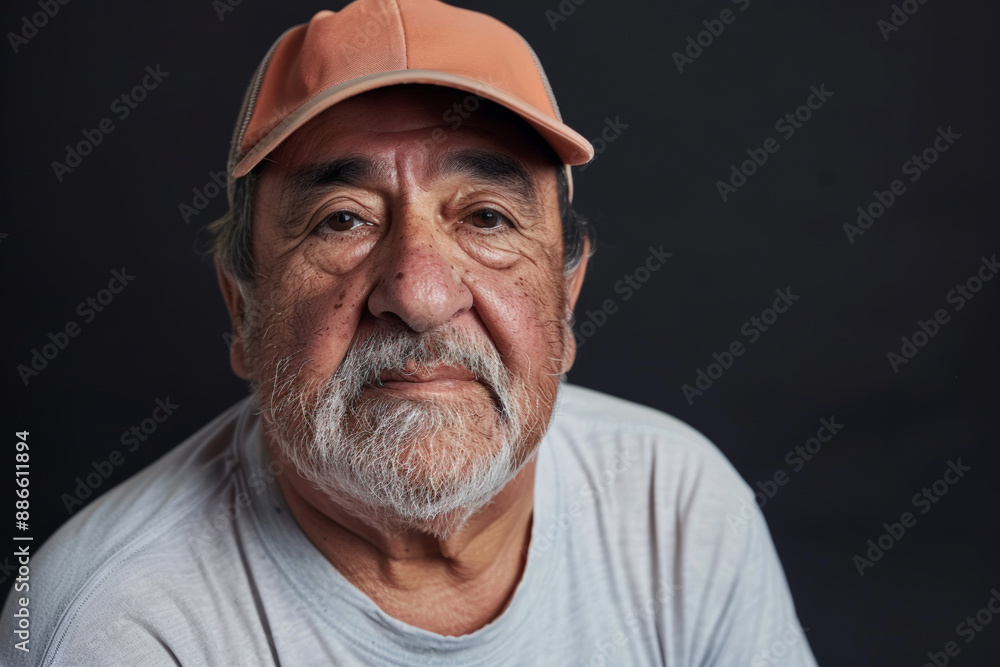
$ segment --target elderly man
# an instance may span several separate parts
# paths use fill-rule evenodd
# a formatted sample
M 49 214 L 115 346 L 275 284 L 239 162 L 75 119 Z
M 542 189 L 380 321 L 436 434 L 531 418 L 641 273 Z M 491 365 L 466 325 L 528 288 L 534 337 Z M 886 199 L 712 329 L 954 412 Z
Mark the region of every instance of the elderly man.
M 81 665 L 606 665 L 814 665 L 765 524 L 753 507 L 753 494 L 709 441 L 668 415 L 561 383 L 576 354 L 570 323 L 590 252 L 586 225 L 573 212 L 570 167 L 593 157 L 589 143 L 562 122 L 544 74 L 526 42 L 494 19 L 429 0 L 359 0 L 338 12 L 323 12 L 279 38 L 250 85 L 231 148 L 230 213 L 214 225 L 219 280 L 234 329 L 231 366 L 253 386 L 253 396 L 232 407 L 166 457 L 74 517 L 33 562 L 30 653 L 9 639 L 19 627 L 11 606 L 4 612 L 4 664 Z

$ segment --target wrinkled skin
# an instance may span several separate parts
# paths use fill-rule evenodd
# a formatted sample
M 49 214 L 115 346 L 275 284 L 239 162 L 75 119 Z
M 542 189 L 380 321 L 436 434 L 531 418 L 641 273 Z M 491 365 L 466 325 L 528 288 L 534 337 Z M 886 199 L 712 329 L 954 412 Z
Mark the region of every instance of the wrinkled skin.
M 345 500 L 323 492 L 288 465 L 280 477 L 282 489 L 301 527 L 328 559 L 393 616 L 445 634 L 461 634 L 488 622 L 502 609 L 520 576 L 530 525 L 534 463 L 531 458 L 549 422 L 562 374 L 571 366 L 576 349 L 566 321 L 580 289 L 586 260 L 569 276 L 564 271 L 554 165 L 533 134 L 506 113 L 484 105 L 457 128 L 443 122 L 443 113 L 466 95 L 445 89 L 409 86 L 380 90 L 343 101 L 301 128 L 270 156 L 256 189 L 253 252 L 257 280 L 242 292 L 222 270 L 219 278 L 237 335 L 230 358 L 235 372 L 253 383 L 259 398 L 280 394 L 292 383 L 315 393 L 338 369 L 350 349 L 380 330 L 402 328 L 415 333 L 457 330 L 493 345 L 516 386 L 526 420 L 518 446 L 519 471 L 487 506 L 470 517 L 452 513 L 424 523 L 375 523 Z M 454 452 L 460 441 L 470 451 L 497 447 L 492 420 L 499 419 L 490 389 L 460 367 L 435 367 L 411 376 L 391 374 L 364 392 L 385 401 L 439 401 L 468 407 L 479 427 L 442 433 L 432 442 L 410 443 L 407 456 L 412 465 Z M 375 166 L 367 171 L 354 169 L 350 182 L 325 185 L 294 195 L 302 169 L 347 158 L 361 158 Z M 279 447 L 283 434 L 303 428 L 309 403 L 269 415 L 264 398 L 265 429 L 273 458 L 287 462 Z M 485 175 L 465 167 L 441 168 L 456 155 L 500 155 L 502 164 L 518 164 L 530 181 Z

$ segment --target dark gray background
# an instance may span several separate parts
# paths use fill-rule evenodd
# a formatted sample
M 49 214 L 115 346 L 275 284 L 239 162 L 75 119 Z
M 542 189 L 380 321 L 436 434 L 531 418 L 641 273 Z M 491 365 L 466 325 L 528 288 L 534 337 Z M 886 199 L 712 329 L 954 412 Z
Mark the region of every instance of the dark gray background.
M 823 665 L 920 665 L 951 640 L 962 649 L 952 665 L 994 665 L 1000 650 L 1000 618 L 967 643 L 955 631 L 959 622 L 983 608 L 999 581 L 996 428 L 1000 280 L 991 281 L 959 312 L 945 296 L 1000 248 L 994 197 L 998 173 L 994 60 L 997 8 L 986 2 L 929 0 L 886 42 L 875 22 L 891 16 L 891 3 L 751 3 L 744 12 L 728 0 L 666 3 L 586 0 L 553 29 L 545 10 L 559 11 L 559 0 L 548 2 L 459 2 L 492 13 L 525 35 L 545 64 L 567 121 L 587 137 L 598 137 L 608 117 L 628 126 L 577 179 L 577 206 L 597 225 L 599 240 L 578 310 L 580 321 L 611 297 L 619 308 L 583 345 L 570 380 L 674 413 L 713 439 L 752 485 L 784 469 L 791 479 L 763 506 L 816 656 Z M 146 466 L 247 392 L 230 371 L 224 337 L 229 325 L 204 248 L 203 226 L 225 210 L 221 195 L 187 225 L 179 211 L 222 165 L 242 91 L 259 59 L 283 28 L 307 20 L 322 4 L 245 0 L 220 17 L 210 0 L 161 4 L 74 1 L 63 6 L 16 54 L 5 39 L 4 198 L 0 260 L 4 278 L 3 425 L 8 442 L 3 485 L 12 480 L 14 431 L 28 429 L 32 456 L 31 535 L 42 541 L 69 516 L 61 498 L 117 448 L 122 433 L 151 415 L 158 397 L 180 406 L 87 501 Z M 680 389 L 736 339 L 748 343 L 740 327 L 771 304 L 776 288 L 789 288 L 801 298 L 690 406 Z M 895 178 L 905 179 L 908 191 L 852 245 L 841 228 Z M 782 148 L 725 203 L 714 185 L 769 136 Z M 952 317 L 912 360 L 894 372 L 886 356 L 940 307 Z M 670 57 L 727 7 L 737 19 L 681 74 Z M 50 166 L 106 116 L 116 129 L 60 183 Z M 907 510 L 917 523 L 861 577 L 852 559 Z M 900 166 L 950 125 L 961 137 L 917 182 L 906 181 Z M 82 330 L 26 387 L 16 370 L 72 319 Z M 834 94 L 790 140 L 775 131 L 774 122 L 806 101 L 811 85 L 822 85 Z M 845 428 L 797 473 L 783 458 L 831 416 Z M 124 121 L 110 110 L 111 101 L 141 81 L 147 64 L 170 74 Z M 75 309 L 124 266 L 136 279 L 87 325 Z M 972 469 L 925 515 L 910 502 L 957 458 Z M 674 256 L 627 301 L 613 287 L 660 245 Z M 0 13 L 3 32 L 20 30 L 22 17 L 39 11 L 36 3 L 17 0 Z M 10 558 L 0 557 L 0 580 L 10 586 Z

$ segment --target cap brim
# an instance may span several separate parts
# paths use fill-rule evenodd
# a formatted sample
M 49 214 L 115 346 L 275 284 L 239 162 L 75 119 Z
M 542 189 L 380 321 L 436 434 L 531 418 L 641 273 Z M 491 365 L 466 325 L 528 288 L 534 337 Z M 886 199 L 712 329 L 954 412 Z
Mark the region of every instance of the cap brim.
M 594 157 L 594 151 L 591 143 L 570 127 L 506 92 L 472 79 L 440 71 L 413 69 L 377 73 L 354 79 L 326 89 L 295 110 L 259 141 L 239 160 L 232 172 L 234 179 L 246 175 L 283 141 L 317 115 L 343 100 L 367 91 L 398 84 L 435 84 L 466 91 L 499 104 L 518 114 L 535 129 L 551 146 L 567 167 L 587 163 Z

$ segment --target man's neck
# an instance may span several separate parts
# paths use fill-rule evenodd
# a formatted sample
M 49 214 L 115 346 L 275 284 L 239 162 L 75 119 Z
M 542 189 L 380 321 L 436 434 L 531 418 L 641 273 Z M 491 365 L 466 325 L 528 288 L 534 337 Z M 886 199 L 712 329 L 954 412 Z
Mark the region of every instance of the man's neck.
M 526 560 L 531 527 L 535 465 L 533 458 L 493 501 L 452 534 L 442 539 L 417 529 L 389 530 L 367 524 L 351 515 L 296 474 L 290 465 L 278 477 L 283 495 L 301 529 L 327 560 L 389 615 L 414 626 L 440 634 L 456 636 L 471 633 L 495 619 L 506 608 L 522 576 Z

